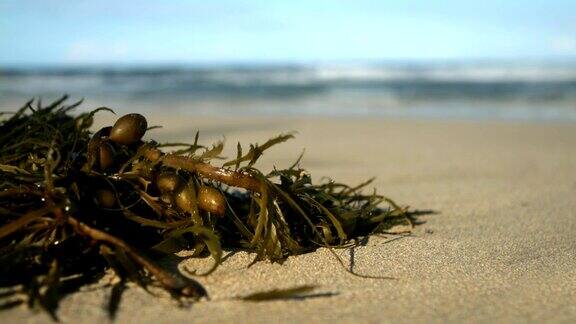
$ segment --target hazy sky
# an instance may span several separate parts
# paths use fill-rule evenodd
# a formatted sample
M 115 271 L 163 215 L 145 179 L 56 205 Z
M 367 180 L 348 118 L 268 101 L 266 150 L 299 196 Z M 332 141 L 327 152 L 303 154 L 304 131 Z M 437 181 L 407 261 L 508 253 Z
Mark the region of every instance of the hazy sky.
M 461 0 L 431 1 L 394 0 L 390 1 L 350 0 L 346 1 L 298 0 L 255 0 L 237 1 L 225 0 L 185 1 L 132 0 L 96 1 L 68 0 L 0 0 L 0 64 L 115 64 L 284 61 L 390 60 L 467 59 L 471 58 L 540 59 L 576 58 L 576 0 L 503 1 L 497 0 L 465 1 Z

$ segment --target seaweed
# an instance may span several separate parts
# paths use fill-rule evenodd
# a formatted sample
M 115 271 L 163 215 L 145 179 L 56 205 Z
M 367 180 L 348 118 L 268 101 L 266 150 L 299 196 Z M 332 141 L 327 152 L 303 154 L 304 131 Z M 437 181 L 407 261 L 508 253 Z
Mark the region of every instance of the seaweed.
M 401 223 L 409 231 L 413 224 L 414 213 L 374 191 L 367 194 L 363 192 L 372 180 L 353 186 L 328 180 L 314 184 L 310 174 L 300 167 L 301 155 L 291 167 L 265 173 L 254 166 L 267 149 L 293 138 L 294 134 L 282 134 L 260 145 L 254 144 L 245 152 L 238 142 L 236 158 L 216 165 L 225 145 L 221 142 L 208 146 L 198 144 L 199 133 L 192 144 L 142 141 L 142 135 L 149 129 L 143 116 L 131 113 L 119 119 L 113 127 L 105 127 L 92 134 L 90 130 L 95 114 L 109 108 L 99 108 L 87 113 L 72 113 L 82 102 L 67 105 L 66 96 L 46 106 L 31 100 L 13 114 L 2 114 L 0 125 L 0 287 L 0 308 L 4 309 L 25 303 L 43 308 L 56 319 L 58 302 L 63 296 L 99 279 L 111 268 L 120 279 L 112 288 L 109 311 L 114 314 L 126 282 L 134 282 L 144 288 L 160 286 L 170 292 L 174 298 L 198 299 L 207 295 L 206 290 L 191 277 L 162 267 L 158 261 L 161 257 L 186 249 L 194 251 L 192 257 L 212 257 L 215 265 L 205 273 L 199 274 L 189 269 L 192 275 L 208 275 L 223 262 L 222 250 L 237 249 L 254 252 L 254 262 L 265 260 L 280 262 L 291 256 L 313 251 L 320 247 L 332 249 L 354 246 L 361 237 L 387 231 Z M 245 300 L 259 300 L 303 292 L 297 289 L 249 295 Z

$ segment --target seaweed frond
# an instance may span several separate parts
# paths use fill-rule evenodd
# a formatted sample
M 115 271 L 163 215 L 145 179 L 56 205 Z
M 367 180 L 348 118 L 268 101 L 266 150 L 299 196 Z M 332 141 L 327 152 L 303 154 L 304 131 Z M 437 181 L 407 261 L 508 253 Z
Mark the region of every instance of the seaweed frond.
M 282 134 L 260 145 L 254 144 L 245 153 L 238 142 L 236 158 L 215 166 L 213 162 L 222 159 L 223 141 L 210 146 L 198 144 L 198 132 L 193 144 L 144 142 L 141 136 L 149 129 L 143 116 L 132 114 L 120 118 L 113 127 L 105 127 L 94 133 L 90 131 L 95 113 L 109 108 L 100 108 L 88 113 L 71 114 L 81 102 L 65 105 L 66 96 L 49 105 L 33 107 L 33 100 L 0 122 L 0 286 L 8 289 L 0 291 L 0 307 L 7 308 L 26 302 L 31 306 L 39 305 L 55 317 L 61 295 L 73 291 L 84 284 L 96 281 L 110 268 L 122 279 L 113 288 L 109 311 L 115 313 L 125 282 L 132 281 L 147 289 L 152 284 L 160 285 L 177 297 L 202 298 L 207 293 L 200 284 L 178 272 L 170 271 L 159 265 L 157 257 L 186 249 L 195 251 L 193 256 L 211 256 L 215 264 L 202 276 L 213 272 L 222 261 L 222 250 L 241 249 L 255 253 L 254 261 L 265 260 L 280 262 L 291 256 L 312 251 L 320 247 L 334 248 L 353 246 L 357 238 L 388 230 L 400 224 L 409 230 L 413 224 L 408 209 L 375 192 L 363 193 L 372 180 L 353 186 L 329 180 L 315 184 L 310 174 L 300 167 L 301 156 L 292 166 L 266 173 L 253 166 L 265 151 L 292 138 L 294 134 Z M 302 292 L 298 290 L 253 296 L 244 299 L 259 299 Z

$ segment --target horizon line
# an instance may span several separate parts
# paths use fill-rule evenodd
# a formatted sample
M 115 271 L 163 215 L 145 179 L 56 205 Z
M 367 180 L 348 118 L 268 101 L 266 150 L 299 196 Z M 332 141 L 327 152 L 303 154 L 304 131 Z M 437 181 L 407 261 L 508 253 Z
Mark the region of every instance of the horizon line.
M 458 58 L 429 58 L 425 59 L 403 58 L 368 59 L 312 60 L 239 60 L 217 61 L 202 60 L 188 61 L 145 61 L 123 62 L 47 62 L 0 62 L 0 71 L 5 70 L 45 69 L 114 68 L 189 68 L 217 66 L 220 67 L 227 66 L 231 67 L 254 66 L 292 66 L 299 67 L 325 65 L 392 65 L 411 64 L 415 65 L 440 64 L 532 64 L 576 64 L 576 57 L 570 56 L 565 57 L 528 57 L 520 58 L 498 57 Z

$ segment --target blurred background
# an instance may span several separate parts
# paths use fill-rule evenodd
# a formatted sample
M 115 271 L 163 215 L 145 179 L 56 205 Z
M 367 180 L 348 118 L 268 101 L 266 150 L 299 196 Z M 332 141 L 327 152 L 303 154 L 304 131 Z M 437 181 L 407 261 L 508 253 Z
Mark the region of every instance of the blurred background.
M 13 110 L 33 96 L 48 101 L 66 93 L 77 99 L 85 98 L 89 106 L 105 105 L 120 111 L 163 111 L 168 113 L 198 115 L 254 115 L 379 116 L 400 118 L 469 119 L 548 121 L 576 121 L 576 0 L 496 1 L 418 1 L 318 0 L 266 1 L 262 0 L 176 1 L 128 0 L 121 1 L 1 0 L 0 5 L 0 110 Z

